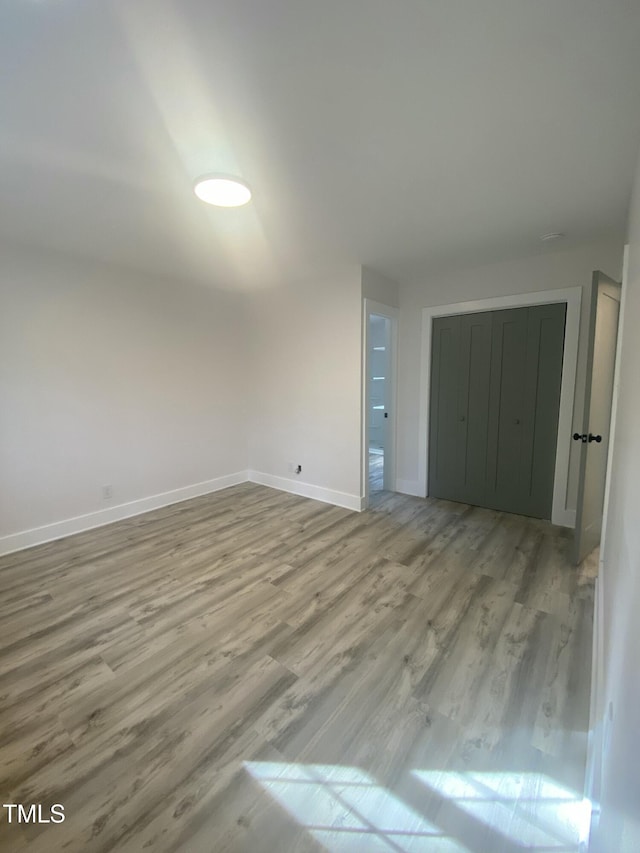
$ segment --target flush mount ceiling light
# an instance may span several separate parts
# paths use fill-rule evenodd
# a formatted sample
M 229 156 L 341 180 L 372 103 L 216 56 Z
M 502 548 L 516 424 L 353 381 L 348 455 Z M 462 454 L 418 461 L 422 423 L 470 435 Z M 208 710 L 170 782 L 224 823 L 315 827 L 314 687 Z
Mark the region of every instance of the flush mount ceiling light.
M 239 179 L 220 175 L 211 175 L 199 178 L 195 183 L 194 190 L 198 198 L 209 204 L 221 207 L 238 207 L 247 203 L 251 198 L 251 192 L 247 185 Z
M 551 232 L 540 235 L 540 240 L 544 242 L 550 242 L 562 239 L 565 235 L 561 232 Z

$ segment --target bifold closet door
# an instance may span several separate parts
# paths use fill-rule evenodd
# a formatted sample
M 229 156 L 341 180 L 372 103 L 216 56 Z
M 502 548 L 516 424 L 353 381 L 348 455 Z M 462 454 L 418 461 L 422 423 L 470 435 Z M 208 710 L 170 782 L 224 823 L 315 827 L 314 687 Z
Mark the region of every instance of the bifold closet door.
M 429 471 L 430 494 L 443 498 L 471 503 L 482 503 L 486 489 L 486 454 L 489 418 L 489 388 L 491 353 L 491 312 L 435 318 L 433 326 Z
M 437 318 L 433 323 L 431 381 L 429 465 L 429 493 L 438 497 L 461 501 L 462 487 L 460 480 L 458 463 L 460 422 L 458 414 L 460 382 L 463 371 L 461 357 L 460 336 L 461 316 Z
M 462 371 L 459 398 L 459 417 L 464 428 L 460 433 L 458 457 L 462 490 L 460 499 L 467 503 L 481 505 L 485 502 L 486 484 L 486 461 L 490 424 L 490 393 L 492 334 L 492 312 L 461 315 L 461 359 Z
M 434 496 L 549 519 L 551 513 L 564 338 L 565 304 L 549 305 L 438 318 L 433 321 L 429 453 L 429 493 Z
M 493 312 L 492 358 L 491 371 L 489 443 L 487 450 L 487 485 L 485 505 L 511 512 L 547 519 L 551 517 L 564 340 L 566 305 L 562 303 L 505 311 Z

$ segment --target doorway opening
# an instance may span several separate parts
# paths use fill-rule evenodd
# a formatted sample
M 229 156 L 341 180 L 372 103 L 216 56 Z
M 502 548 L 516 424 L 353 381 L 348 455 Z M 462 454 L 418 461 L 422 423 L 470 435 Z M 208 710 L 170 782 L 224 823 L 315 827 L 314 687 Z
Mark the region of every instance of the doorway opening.
M 390 350 L 390 318 L 371 313 L 368 318 L 369 326 L 369 373 L 368 377 L 369 391 L 368 467 L 369 493 L 384 490 L 385 456 L 387 452 L 388 395 L 390 380 L 389 374 Z
M 395 390 L 397 309 L 365 299 L 365 324 L 363 377 L 364 383 L 363 406 L 364 410 L 363 427 L 363 485 L 364 505 L 368 504 L 369 496 L 395 487 L 394 453 L 395 441 Z

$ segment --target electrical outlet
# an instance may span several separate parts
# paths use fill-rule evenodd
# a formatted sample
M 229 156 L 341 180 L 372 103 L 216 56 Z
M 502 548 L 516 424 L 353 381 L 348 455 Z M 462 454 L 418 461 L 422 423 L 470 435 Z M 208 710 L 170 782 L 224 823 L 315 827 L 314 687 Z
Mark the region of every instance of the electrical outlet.
M 107 484 L 102 486 L 102 496 L 103 500 L 111 500 L 113 497 L 113 488 L 111 484 Z

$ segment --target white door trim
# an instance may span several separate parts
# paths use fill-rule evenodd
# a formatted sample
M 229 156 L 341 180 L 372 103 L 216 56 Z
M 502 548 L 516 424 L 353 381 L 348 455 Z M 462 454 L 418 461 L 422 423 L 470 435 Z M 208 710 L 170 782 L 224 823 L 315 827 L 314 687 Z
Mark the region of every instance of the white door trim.
M 398 309 L 365 297 L 363 301 L 362 368 L 362 399 L 361 472 L 361 484 L 362 506 L 365 510 L 369 500 L 369 472 L 368 443 L 369 413 L 369 326 L 368 319 L 371 314 L 390 318 L 390 342 L 389 377 L 391 381 L 389 423 L 387 427 L 387 444 L 385 458 L 385 480 L 395 485 L 396 457 L 397 376 L 398 321 L 399 313 Z
M 428 491 L 428 448 L 432 321 L 437 317 L 563 302 L 567 305 L 557 445 L 552 508 L 552 523 L 567 527 L 575 527 L 575 509 L 567 509 L 566 503 L 567 495 L 571 442 L 582 294 L 582 287 L 576 287 L 496 297 L 445 305 L 427 307 L 422 310 L 421 370 L 419 424 L 419 496 L 427 497 Z
M 629 254 L 630 248 L 626 243 L 624 250 L 617 338 L 607 464 L 602 531 L 599 554 L 599 571 L 596 581 L 593 638 L 589 733 L 585 778 L 585 795 L 592 803 L 591 831 L 593 832 L 599 823 L 603 752 L 608 738 L 610 722 L 606 707 L 606 684 L 604 660 L 604 635 L 608 627 L 605 623 L 604 595 L 607 582 L 607 534 L 612 465 L 614 449 L 620 381 L 621 354 L 624 326 L 624 316 L 628 283 Z

